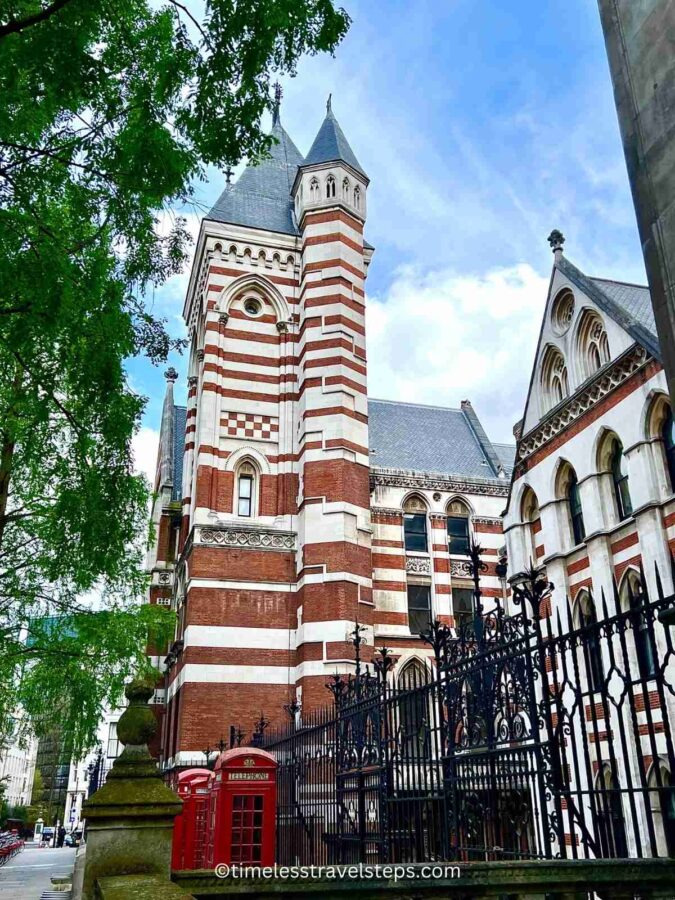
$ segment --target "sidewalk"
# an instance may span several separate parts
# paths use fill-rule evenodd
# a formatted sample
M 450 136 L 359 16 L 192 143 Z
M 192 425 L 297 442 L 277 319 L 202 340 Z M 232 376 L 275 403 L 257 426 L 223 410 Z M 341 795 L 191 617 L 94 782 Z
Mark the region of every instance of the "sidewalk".
M 41 848 L 28 844 L 23 851 L 18 854 L 4 866 L 0 867 L 0 900 L 39 900 L 43 891 L 51 889 L 51 875 L 66 874 L 72 871 L 76 852 L 74 848 L 63 848 L 59 849 Z

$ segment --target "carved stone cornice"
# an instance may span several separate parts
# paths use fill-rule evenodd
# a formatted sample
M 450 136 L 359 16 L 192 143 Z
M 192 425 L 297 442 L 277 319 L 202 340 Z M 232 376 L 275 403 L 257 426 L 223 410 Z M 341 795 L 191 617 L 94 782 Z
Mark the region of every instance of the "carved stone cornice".
M 208 527 L 202 526 L 197 528 L 195 536 L 195 544 L 243 549 L 283 551 L 296 550 L 296 532 L 280 531 L 274 529 L 231 527 L 226 526 L 216 527 Z
M 432 572 L 431 563 L 431 559 L 428 557 L 422 557 L 408 556 L 406 559 L 406 573 L 431 576 Z
M 398 470 L 371 469 L 370 474 L 371 489 L 377 486 L 412 488 L 431 490 L 437 490 L 449 493 L 459 493 L 503 497 L 508 497 L 509 485 L 508 481 L 493 479 L 473 479 L 467 478 L 461 479 L 451 476 L 445 476 L 441 473 L 416 473 L 408 471 Z
M 496 517 L 472 516 L 471 520 L 473 524 L 493 526 L 502 526 L 503 522 L 502 518 Z
M 563 431 L 646 364 L 651 357 L 645 348 L 640 345 L 635 345 L 618 359 L 596 379 L 574 395 L 560 408 L 556 408 L 553 414 L 544 419 L 540 424 L 523 437 L 518 446 L 517 457 L 517 466 Z
M 392 518 L 401 519 L 403 515 L 403 509 L 371 507 L 371 515 L 377 515 L 384 518 Z

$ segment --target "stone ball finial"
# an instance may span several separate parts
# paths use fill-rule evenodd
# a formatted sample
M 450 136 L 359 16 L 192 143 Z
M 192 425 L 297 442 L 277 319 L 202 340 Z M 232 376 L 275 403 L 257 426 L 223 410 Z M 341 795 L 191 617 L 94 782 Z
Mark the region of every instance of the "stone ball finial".
M 554 229 L 547 239 L 551 247 L 551 249 L 554 253 L 558 251 L 562 252 L 565 241 L 565 237 L 560 230 Z
M 157 721 L 148 703 L 154 692 L 155 686 L 155 676 L 143 676 L 133 680 L 125 688 L 125 695 L 129 702 L 129 705 L 118 721 L 117 732 L 120 741 L 127 747 L 145 747 L 155 734 L 157 729 Z
M 172 383 L 176 382 L 178 378 L 178 374 L 177 370 L 173 367 L 169 367 L 164 374 L 165 379 L 169 382 Z

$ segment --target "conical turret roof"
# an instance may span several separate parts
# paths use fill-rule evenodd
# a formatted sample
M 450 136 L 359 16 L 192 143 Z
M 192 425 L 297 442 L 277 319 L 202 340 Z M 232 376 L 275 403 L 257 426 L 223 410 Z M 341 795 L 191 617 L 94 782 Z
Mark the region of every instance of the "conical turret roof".
M 328 99 L 326 116 L 303 164 L 305 166 L 331 162 L 343 162 L 365 177 L 367 176 L 357 159 L 332 111 L 330 98 Z
M 270 149 L 270 155 L 257 165 L 248 165 L 235 184 L 227 186 L 207 216 L 211 220 L 296 235 L 297 230 L 293 217 L 291 190 L 298 167 L 303 161 L 302 156 L 276 116 L 271 133 L 277 140 Z

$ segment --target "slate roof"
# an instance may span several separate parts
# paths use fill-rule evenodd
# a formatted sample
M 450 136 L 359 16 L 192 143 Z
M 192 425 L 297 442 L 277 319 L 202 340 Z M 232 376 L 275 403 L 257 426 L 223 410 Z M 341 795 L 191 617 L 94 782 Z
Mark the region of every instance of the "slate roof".
M 489 462 L 497 446 L 510 458 L 512 466 L 516 448 L 509 445 L 494 445 L 483 447 L 469 417 L 464 410 L 382 400 L 369 399 L 368 404 L 371 465 L 376 468 L 388 468 L 422 472 L 433 472 L 468 477 L 495 479 L 497 475 L 496 467 Z
M 182 484 L 183 462 L 187 408 L 183 406 L 178 406 L 174 405 L 174 439 L 173 472 L 172 501 L 178 501 L 182 499 Z
M 291 191 L 299 166 L 342 160 L 366 177 L 330 107 L 305 160 L 302 155 L 276 117 L 270 133 L 277 139 L 270 150 L 270 155 L 255 165 L 248 165 L 235 183 L 227 185 L 206 217 L 209 220 L 294 235 L 299 233 L 294 214 Z M 366 247 L 371 250 L 373 246 L 364 241 Z
M 225 223 L 264 229 L 285 234 L 297 234 L 298 230 L 294 218 L 291 190 L 298 167 L 303 161 L 302 155 L 280 123 L 276 121 L 270 133 L 278 140 L 270 150 L 270 156 L 260 161 L 258 165 L 248 165 L 235 184 L 227 186 L 206 218 Z
M 583 291 L 605 312 L 656 358 L 661 359 L 660 350 L 648 287 L 604 279 L 588 277 L 563 256 L 554 265 Z
M 328 162 L 334 162 L 343 161 L 367 178 L 365 174 L 332 112 L 329 102 L 326 116 L 304 161 L 306 166 Z
M 515 463 L 515 458 L 516 448 L 515 444 L 505 444 L 492 442 L 493 447 L 504 468 L 507 475 L 512 473 Z

